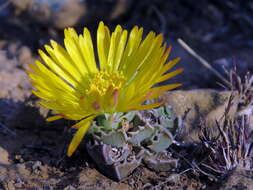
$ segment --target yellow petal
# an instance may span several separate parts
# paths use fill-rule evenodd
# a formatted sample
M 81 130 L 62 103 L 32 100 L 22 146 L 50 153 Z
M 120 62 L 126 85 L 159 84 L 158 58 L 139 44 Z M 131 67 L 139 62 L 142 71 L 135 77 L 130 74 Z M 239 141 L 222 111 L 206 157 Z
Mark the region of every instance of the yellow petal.
M 39 71 L 38 71 L 37 75 L 32 75 L 32 74 L 30 75 L 35 77 L 34 80 L 35 81 L 37 82 L 44 81 L 44 85 L 54 85 L 54 87 L 56 87 L 64 89 L 64 91 L 69 91 L 73 92 L 74 89 L 67 83 L 52 72 L 47 68 L 40 62 L 36 60 L 35 63 L 38 68 Z
M 109 30 L 106 26 L 105 27 L 103 22 L 100 22 L 99 25 L 97 32 L 97 49 L 98 53 L 99 61 L 100 70 L 105 70 L 107 62 L 108 55 L 110 44 L 110 34 Z
M 164 73 L 171 69 L 171 68 L 177 64 L 180 60 L 180 58 L 178 57 L 170 61 L 166 64 L 164 66 L 162 70 L 162 73 Z
M 136 53 L 137 48 L 138 49 L 142 39 L 143 28 L 138 29 L 138 28 L 136 25 L 131 31 L 129 37 L 125 50 L 123 55 L 122 62 L 120 66 L 120 69 L 125 72 L 127 72 L 127 69 L 135 57 Z
M 53 121 L 64 118 L 60 115 L 57 115 L 49 117 L 45 120 L 49 122 Z
M 159 83 L 169 79 L 183 72 L 184 70 L 185 69 L 181 68 L 179 69 L 178 69 L 172 72 L 166 74 L 160 77 L 156 82 Z
M 93 45 L 90 33 L 88 29 L 86 27 L 83 32 L 83 36 L 80 35 L 79 38 L 79 46 L 81 50 L 83 58 L 85 61 L 91 72 L 97 72 L 98 70 L 96 64 L 95 58 Z
M 48 92 L 46 94 L 46 91 L 43 91 L 43 93 L 40 91 L 32 90 L 32 93 L 38 97 L 44 99 L 45 100 L 52 101 L 56 99 L 52 94 Z
M 151 51 L 150 47 L 151 47 L 153 43 L 155 38 L 155 34 L 154 32 L 150 32 L 144 40 L 140 45 L 138 49 L 134 52 L 136 56 L 133 56 L 132 59 L 128 60 L 128 64 L 126 68 L 125 75 L 128 77 L 126 78 L 131 78 L 133 75 L 137 70 Z
M 115 56 L 116 56 L 118 40 L 119 40 L 122 30 L 121 26 L 119 25 L 117 25 L 115 30 L 112 34 L 110 44 L 109 52 L 107 62 L 106 69 L 107 67 L 108 71 L 113 71 L 114 66 L 115 62 Z
M 119 41 L 117 45 L 117 49 L 116 47 L 117 50 L 114 63 L 113 70 L 116 71 L 118 70 L 119 65 L 120 65 L 124 50 L 125 50 L 125 47 L 127 39 L 127 32 L 128 31 L 124 30 L 121 35 Z
M 92 117 L 90 117 L 83 120 L 76 124 L 75 126 L 79 126 L 79 128 L 73 138 L 68 148 L 67 153 L 67 154 L 69 157 L 74 153 L 81 142 L 91 123 L 91 122 L 94 118 L 94 116 Z
M 178 83 L 174 84 L 171 84 L 163 86 L 152 88 L 151 89 L 153 92 L 151 96 L 147 98 L 149 99 L 146 100 L 150 100 L 156 98 L 166 91 L 176 88 L 180 86 L 182 86 L 182 84 Z
M 67 29 L 64 31 L 65 35 L 64 44 L 69 56 L 70 56 L 76 66 L 78 67 L 80 72 L 82 72 L 83 77 L 84 76 L 88 73 L 91 73 L 92 71 L 88 64 L 87 63 L 83 57 L 86 55 L 82 55 L 82 51 L 79 46 L 78 37 L 72 37 L 72 29 L 67 30 Z
M 144 87 L 143 84 L 148 83 L 154 84 L 155 82 L 155 80 L 150 80 L 153 78 L 151 77 L 157 74 L 155 73 L 159 73 L 159 67 L 160 61 L 159 61 L 162 56 L 164 51 L 164 47 L 160 47 L 161 43 L 162 36 L 158 36 L 151 46 L 149 51 L 146 56 L 142 61 L 142 62 L 139 67 L 140 68 L 136 68 L 138 72 L 137 73 L 132 81 L 138 83 L 139 88 L 140 87 Z M 149 87 L 154 86 L 152 85 L 148 85 Z M 156 67 L 156 71 L 155 69 Z
M 76 72 L 75 72 L 71 74 L 66 70 L 66 63 L 63 68 L 62 65 L 59 65 L 57 64 L 50 58 L 41 50 L 39 50 L 39 53 L 45 64 L 51 69 L 52 69 L 52 71 L 63 78 L 67 81 L 74 86 L 76 86 L 77 82 L 77 79 L 73 77 L 76 76 Z M 63 60 L 62 63 L 64 62 Z
M 82 72 L 80 71 L 78 67 L 71 58 L 66 50 L 56 42 L 53 40 L 50 41 L 51 45 L 52 46 L 46 45 L 44 46 L 51 59 L 60 67 L 64 70 L 71 74 L 72 76 L 76 81 L 77 82 L 80 80 Z M 72 85 L 74 85 L 73 83 Z
M 134 108 L 134 110 L 143 111 L 141 110 L 146 110 L 158 107 L 162 105 L 163 104 L 165 103 L 163 102 L 159 102 L 157 103 L 142 105 L 140 105 Z

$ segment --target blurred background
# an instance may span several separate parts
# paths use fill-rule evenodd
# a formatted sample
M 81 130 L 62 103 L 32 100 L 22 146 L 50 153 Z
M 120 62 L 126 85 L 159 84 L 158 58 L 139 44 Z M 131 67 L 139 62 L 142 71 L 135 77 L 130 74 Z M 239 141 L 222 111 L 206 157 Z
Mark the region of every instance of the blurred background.
M 73 27 L 80 33 L 84 27 L 88 27 L 91 31 L 94 38 L 97 27 L 100 20 L 104 21 L 112 31 L 117 23 L 130 30 L 135 24 L 144 28 L 145 36 L 151 29 L 157 33 L 163 33 L 166 42 L 172 45 L 172 53 L 171 58 L 176 57 L 182 57 L 181 61 L 176 67 L 185 67 L 185 72 L 174 79 L 184 84 L 184 89 L 203 88 L 220 88 L 215 82 L 220 80 L 216 77 L 183 49 L 177 42 L 178 37 L 182 39 L 200 55 L 206 59 L 211 65 L 224 75 L 223 67 L 232 68 L 236 63 L 238 71 L 241 75 L 253 70 L 251 55 L 253 55 L 253 2 L 249 0 L 228 0 L 224 1 L 216 0 L 201 0 L 197 1 L 185 0 L 81 0 L 0 0 L 0 85 L 2 89 L 0 93 L 0 97 L 19 99 L 27 95 L 29 87 L 29 83 L 24 72 L 28 64 L 34 61 L 37 57 L 37 49 L 42 48 L 51 38 L 62 44 L 63 38 L 63 29 L 66 27 Z

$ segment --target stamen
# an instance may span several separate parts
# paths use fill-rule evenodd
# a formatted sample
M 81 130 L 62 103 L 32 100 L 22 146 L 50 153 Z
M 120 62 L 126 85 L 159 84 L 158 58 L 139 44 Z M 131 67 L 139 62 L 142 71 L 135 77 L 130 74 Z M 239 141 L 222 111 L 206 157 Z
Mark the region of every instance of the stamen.
M 100 108 L 100 106 L 99 101 L 98 103 L 97 101 L 93 103 L 92 106 L 97 112 Z
M 113 106 L 116 106 L 118 104 L 119 96 L 119 90 L 117 89 L 113 91 L 113 97 L 114 101 Z
M 144 101 L 148 99 L 153 93 L 153 90 L 149 90 L 149 91 L 144 98 Z
M 124 84 L 126 83 L 126 79 L 123 73 L 117 72 L 111 72 L 101 71 L 99 72 L 94 74 L 89 81 L 88 86 L 88 87 L 84 92 L 84 97 L 88 99 L 86 100 L 89 102 L 94 102 L 92 103 L 92 107 L 95 111 L 106 112 L 110 112 L 116 108 L 114 107 L 118 104 L 119 98 L 119 92 Z M 104 111 L 105 106 L 103 105 L 110 105 L 110 107 L 106 107 Z M 80 97 L 80 101 L 81 101 L 83 97 Z
M 80 96 L 80 101 L 84 100 L 84 96 Z

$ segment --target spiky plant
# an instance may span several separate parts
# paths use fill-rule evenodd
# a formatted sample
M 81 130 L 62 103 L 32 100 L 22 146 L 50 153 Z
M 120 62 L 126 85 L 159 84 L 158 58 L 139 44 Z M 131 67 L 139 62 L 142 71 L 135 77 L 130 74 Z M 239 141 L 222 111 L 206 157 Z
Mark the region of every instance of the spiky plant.
M 229 72 L 227 72 L 230 77 L 230 87 L 232 91 L 228 104 L 223 117 L 224 121 L 216 121 L 217 126 L 219 131 L 219 135 L 215 137 L 210 137 L 210 134 L 204 130 L 202 132 L 201 139 L 204 145 L 209 151 L 210 153 L 208 157 L 205 162 L 201 163 L 201 165 L 206 172 L 207 176 L 209 174 L 214 177 L 215 175 L 218 178 L 227 176 L 231 171 L 237 168 L 248 170 L 253 170 L 253 159 L 252 161 L 253 153 L 253 127 L 252 123 L 253 119 L 253 76 L 248 73 L 245 75 L 244 82 L 234 69 Z M 226 117 L 233 104 L 237 104 L 237 113 L 234 118 Z M 238 101 L 233 101 L 236 95 Z

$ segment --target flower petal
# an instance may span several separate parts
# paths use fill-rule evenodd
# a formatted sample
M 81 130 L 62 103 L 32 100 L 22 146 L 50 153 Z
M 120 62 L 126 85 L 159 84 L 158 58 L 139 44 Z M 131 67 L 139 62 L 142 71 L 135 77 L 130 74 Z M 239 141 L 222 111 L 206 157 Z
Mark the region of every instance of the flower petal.
M 105 26 L 103 22 L 100 22 L 99 25 L 97 32 L 97 47 L 99 62 L 100 70 L 105 70 L 107 62 L 108 55 L 110 44 L 110 34 L 109 29 Z
M 64 117 L 61 115 L 57 115 L 49 117 L 45 120 L 51 122 L 52 121 L 59 120 L 57 119 L 61 119 Z
M 91 123 L 94 118 L 94 116 L 87 118 L 74 125 L 79 127 L 70 144 L 67 151 L 67 155 L 70 157 L 75 151 L 81 142 Z
M 183 72 L 184 70 L 185 69 L 182 68 L 178 69 L 172 72 L 166 74 L 160 77 L 156 82 L 157 83 L 159 83 L 169 79 Z
M 140 105 L 136 107 L 134 107 L 134 110 L 143 111 L 141 110 L 146 110 L 158 107 L 162 105 L 163 104 L 165 103 L 163 102 L 159 102 L 157 103 L 142 105 Z

